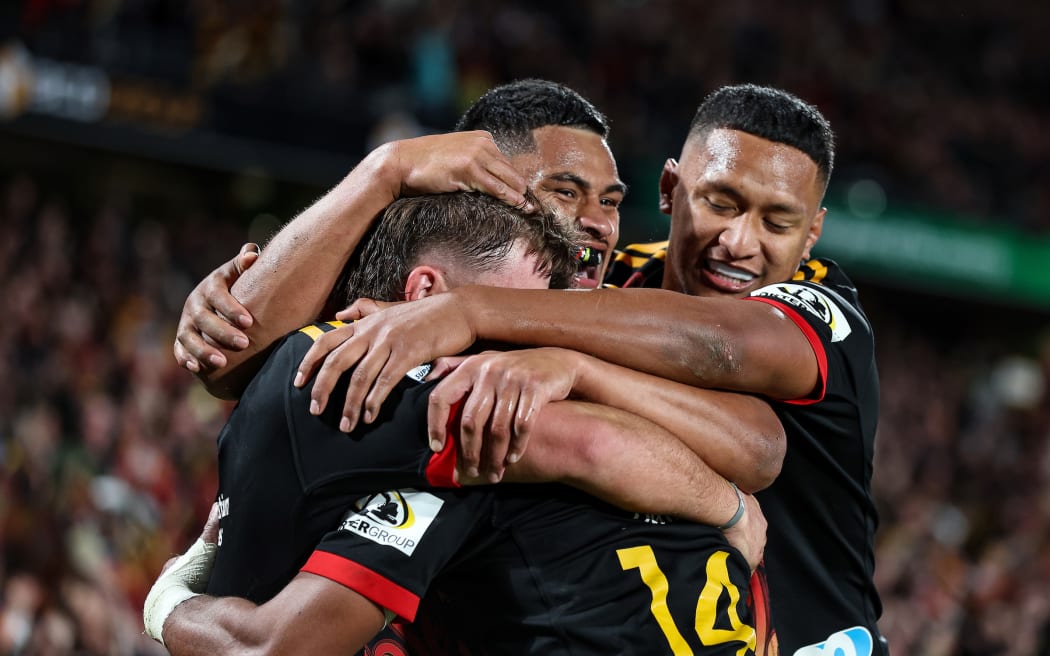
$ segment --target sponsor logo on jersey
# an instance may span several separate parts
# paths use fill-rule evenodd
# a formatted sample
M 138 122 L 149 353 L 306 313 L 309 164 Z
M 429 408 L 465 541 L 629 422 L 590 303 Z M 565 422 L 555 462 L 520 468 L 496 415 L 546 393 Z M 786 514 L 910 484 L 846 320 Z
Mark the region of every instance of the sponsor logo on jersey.
M 873 649 L 873 640 L 870 632 L 864 627 L 856 626 L 833 634 L 823 642 L 803 647 L 795 651 L 793 656 L 871 656 Z
M 411 370 L 406 373 L 406 377 L 421 383 L 423 382 L 425 378 L 430 372 L 432 368 L 432 364 L 426 363 Z
M 669 515 L 646 513 L 636 513 L 633 514 L 633 519 L 641 521 L 646 524 L 663 525 L 669 524 L 674 522 L 674 518 Z
M 830 327 L 832 332 L 832 342 L 840 342 L 850 335 L 851 329 L 846 317 L 837 304 L 821 291 L 810 286 L 791 283 L 781 283 L 762 288 L 753 292 L 752 296 L 769 298 L 778 300 L 813 316 Z
M 218 512 L 220 523 L 217 539 L 217 546 L 223 546 L 223 528 L 221 524 L 221 520 L 229 515 L 230 509 L 230 502 L 229 498 L 219 493 L 217 500 Z
M 339 528 L 374 542 L 394 548 L 410 556 L 442 507 L 443 500 L 429 493 L 408 489 L 374 494 L 360 499 L 354 504 L 356 508 L 345 515 Z

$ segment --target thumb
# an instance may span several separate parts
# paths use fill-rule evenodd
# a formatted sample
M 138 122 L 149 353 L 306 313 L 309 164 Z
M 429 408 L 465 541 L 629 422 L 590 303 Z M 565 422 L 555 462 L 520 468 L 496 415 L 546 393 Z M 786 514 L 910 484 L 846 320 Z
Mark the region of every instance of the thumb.
M 217 543 L 218 539 L 220 516 L 220 511 L 218 502 L 212 504 L 208 518 L 201 534 L 201 538 L 204 542 L 212 544 Z

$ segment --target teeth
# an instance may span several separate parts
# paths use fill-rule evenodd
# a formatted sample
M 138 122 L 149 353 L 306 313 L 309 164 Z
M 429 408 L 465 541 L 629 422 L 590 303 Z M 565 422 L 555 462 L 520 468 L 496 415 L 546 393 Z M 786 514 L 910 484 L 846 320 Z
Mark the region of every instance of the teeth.
M 749 282 L 755 278 L 755 275 L 717 261 L 709 261 L 710 268 L 715 272 L 726 277 L 743 282 Z

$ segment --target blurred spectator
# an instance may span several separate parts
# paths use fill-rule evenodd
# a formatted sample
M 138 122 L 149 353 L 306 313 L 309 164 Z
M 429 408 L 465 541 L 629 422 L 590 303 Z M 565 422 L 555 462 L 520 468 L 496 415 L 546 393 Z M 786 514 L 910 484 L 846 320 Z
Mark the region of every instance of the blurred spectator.
M 1050 134 L 1044 127 L 1050 106 L 1050 42 L 1043 37 L 1050 22 L 1049 3 L 923 2 L 868 0 L 787 4 L 766 0 L 697 4 L 672 0 L 582 0 L 578 2 L 507 0 L 385 0 L 381 2 L 305 2 L 285 0 L 176 3 L 162 0 L 28 2 L 20 14 L 8 9 L 6 30 L 26 44 L 33 55 L 100 66 L 116 77 L 163 80 L 174 87 L 208 93 L 211 108 L 199 128 L 362 156 L 388 114 L 440 130 L 449 128 L 460 111 L 491 85 L 521 77 L 549 77 L 581 90 L 615 121 L 611 142 L 629 183 L 642 190 L 627 201 L 653 207 L 655 171 L 667 156 L 677 156 L 682 135 L 701 96 L 723 83 L 749 81 L 782 86 L 819 105 L 839 133 L 839 168 L 833 180 L 832 197 L 840 195 L 857 179 L 874 179 L 895 204 L 933 208 L 1050 232 Z
M 705 4 L 658 0 L 511 1 L 453 0 L 202 2 L 72 0 L 0 9 L 0 39 L 17 36 L 34 56 L 101 66 L 116 76 L 158 80 L 208 95 L 211 107 L 199 129 L 334 150 L 353 157 L 381 141 L 449 127 L 460 110 L 493 84 L 528 75 L 553 78 L 580 89 L 613 118 L 613 145 L 636 205 L 652 206 L 658 166 L 676 150 L 699 98 L 718 85 L 746 80 L 783 86 L 818 104 L 836 127 L 841 147 L 832 196 L 861 178 L 879 184 L 892 207 L 907 204 L 999 221 L 1050 234 L 1050 131 L 1045 129 L 1050 83 L 1049 3 L 855 1 L 787 4 L 765 0 Z M 204 273 L 235 250 L 248 233 L 233 221 L 216 220 L 204 199 L 165 213 L 175 181 L 154 179 L 126 165 L 91 195 L 72 194 L 73 180 L 53 180 L 23 164 L 0 178 L 0 502 L 0 654 L 163 654 L 141 634 L 140 603 L 162 563 L 196 536 L 215 491 L 214 440 L 229 408 L 206 395 L 170 356 L 174 328 L 185 294 Z M 883 400 L 873 488 L 882 514 L 875 575 L 886 606 L 882 626 L 894 653 L 911 655 L 1050 654 L 1050 390 L 1050 333 L 1046 311 L 997 310 L 995 329 L 969 331 L 975 318 L 898 308 L 903 294 L 861 286 L 876 328 Z M 273 182 L 248 171 L 218 193 L 237 199 L 268 231 L 278 220 Z

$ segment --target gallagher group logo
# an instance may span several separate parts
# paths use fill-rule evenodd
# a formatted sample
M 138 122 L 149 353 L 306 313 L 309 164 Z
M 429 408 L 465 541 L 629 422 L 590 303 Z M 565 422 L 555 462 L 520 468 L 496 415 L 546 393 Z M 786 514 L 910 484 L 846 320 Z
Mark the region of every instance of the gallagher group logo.
M 831 300 L 825 293 L 813 287 L 791 283 L 782 283 L 765 287 L 753 292 L 751 296 L 768 298 L 778 300 L 794 308 L 805 312 L 815 317 L 820 321 L 828 325 L 832 332 L 832 342 L 838 342 L 843 340 L 851 334 L 851 328 L 845 315 L 836 303 Z
M 361 507 L 360 513 L 369 517 L 375 521 L 391 528 L 409 528 L 414 522 L 414 516 L 411 508 L 400 491 L 391 491 L 372 495 L 364 498 L 363 503 L 359 500 Z
M 351 510 L 343 518 L 340 529 L 376 543 L 395 548 L 407 555 L 411 555 L 442 507 L 443 500 L 429 493 L 406 489 L 373 494 L 359 499 Z

